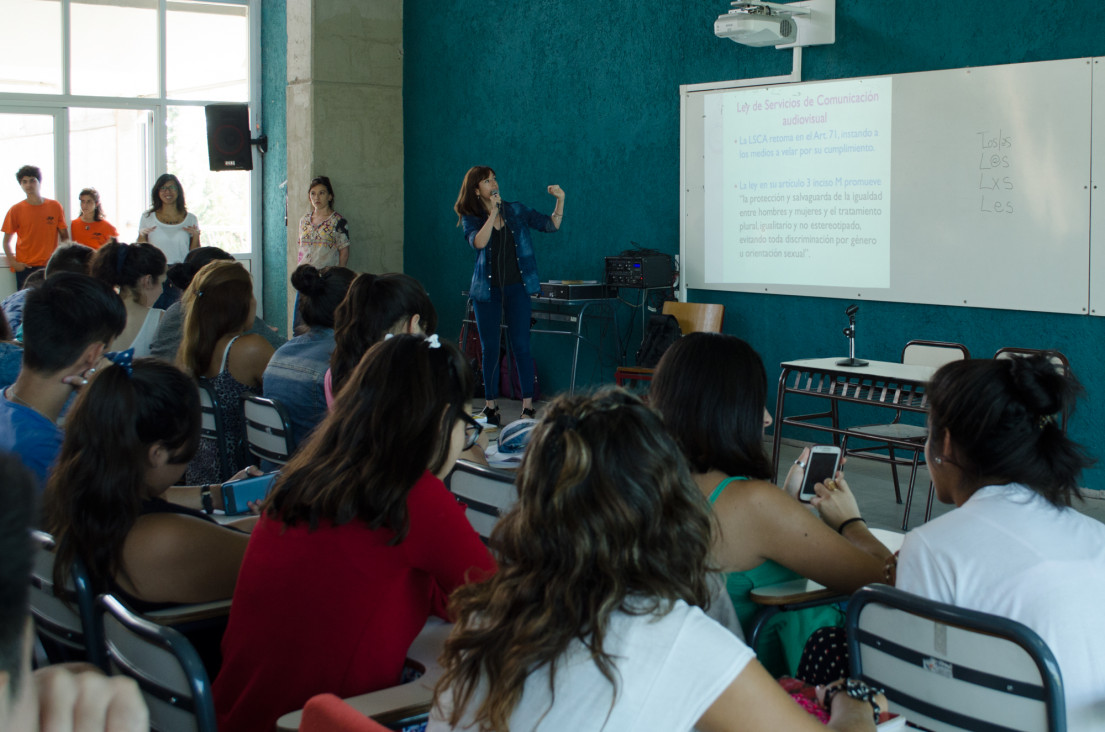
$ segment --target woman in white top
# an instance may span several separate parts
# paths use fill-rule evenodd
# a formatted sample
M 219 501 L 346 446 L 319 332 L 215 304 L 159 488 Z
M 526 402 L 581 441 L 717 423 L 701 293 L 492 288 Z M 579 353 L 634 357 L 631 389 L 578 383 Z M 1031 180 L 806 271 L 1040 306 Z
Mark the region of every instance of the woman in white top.
M 200 247 L 200 232 L 197 217 L 187 211 L 182 187 L 175 175 L 165 173 L 156 180 L 151 193 L 151 207 L 140 218 L 138 243 L 150 243 L 164 253 L 168 264 L 182 263 L 189 250 Z M 170 284 L 166 284 L 162 295 L 156 306 L 163 309 L 180 299 L 181 292 Z
M 153 306 L 162 292 L 167 267 L 164 253 L 148 243 L 131 245 L 126 243 L 113 242 L 103 245 L 93 256 L 90 265 L 90 274 L 118 290 L 128 314 L 125 329 L 112 345 L 113 350 L 123 351 L 133 347 L 135 357 L 150 356 L 150 346 L 164 311 Z
M 901 549 L 896 584 L 901 589 L 939 601 L 1016 620 L 1038 633 L 1056 657 L 1062 674 L 1068 731 L 1105 730 L 1105 635 L 1097 632 L 1091 620 L 1105 607 L 1105 524 L 1075 511 L 1070 502 L 1077 497 L 1081 471 L 1092 463 L 1082 447 L 1069 438 L 1061 420 L 1070 416 L 1079 387 L 1072 374 L 1062 372 L 1043 355 L 1024 358 L 960 361 L 942 367 L 934 376 L 927 393 L 930 405 L 929 438 L 924 452 L 938 499 L 958 508 L 908 533 Z
M 711 538 L 710 508 L 657 414 L 623 390 L 609 390 L 593 397 L 561 396 L 548 407 L 530 442 L 517 482 L 519 502 L 496 526 L 491 542 L 499 554 L 499 571 L 488 580 L 456 589 L 450 599 L 457 622 L 442 655 L 443 676 L 438 684 L 429 729 L 532 730 L 779 730 L 816 732 L 826 727 L 795 703 L 758 663 L 749 647 L 704 614 Z M 875 730 L 871 705 L 843 694 L 831 696 L 831 730 Z

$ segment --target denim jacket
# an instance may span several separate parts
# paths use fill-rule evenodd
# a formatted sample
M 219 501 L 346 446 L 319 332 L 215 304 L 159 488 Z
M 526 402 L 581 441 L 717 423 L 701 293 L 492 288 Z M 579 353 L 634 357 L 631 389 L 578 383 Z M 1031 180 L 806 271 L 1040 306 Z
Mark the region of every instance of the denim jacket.
M 503 202 L 502 211 L 505 222 L 514 237 L 522 280 L 527 293 L 531 295 L 540 293 L 540 283 L 530 231 L 530 228 L 549 233 L 557 231 L 550 216 L 538 212 L 519 202 Z M 491 269 L 488 260 L 489 246 L 477 250 L 477 257 L 470 288 L 470 297 L 477 302 L 487 302 L 490 298 Z M 466 215 L 462 217 L 462 228 L 466 241 L 475 249 L 475 236 L 487 220 L 487 215 L 474 216 Z
M 334 330 L 329 328 L 313 328 L 306 333 L 291 339 L 278 348 L 270 360 L 263 374 L 263 396 L 277 400 L 284 406 L 291 423 L 294 443 L 297 447 L 325 415 L 327 407 L 323 391 L 323 378 L 329 366 L 331 354 L 335 347 Z

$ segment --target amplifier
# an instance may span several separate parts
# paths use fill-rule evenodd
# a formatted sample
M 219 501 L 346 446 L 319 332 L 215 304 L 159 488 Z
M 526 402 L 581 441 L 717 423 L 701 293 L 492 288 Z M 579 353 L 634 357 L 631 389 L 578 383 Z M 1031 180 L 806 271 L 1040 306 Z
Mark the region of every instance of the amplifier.
M 654 288 L 672 286 L 674 279 L 673 263 L 669 255 L 658 255 L 605 257 L 605 282 L 609 285 L 628 288 Z
M 545 298 L 563 300 L 580 300 L 613 298 L 617 296 L 616 289 L 592 281 L 587 283 L 558 281 L 541 282 L 541 290 L 540 297 Z

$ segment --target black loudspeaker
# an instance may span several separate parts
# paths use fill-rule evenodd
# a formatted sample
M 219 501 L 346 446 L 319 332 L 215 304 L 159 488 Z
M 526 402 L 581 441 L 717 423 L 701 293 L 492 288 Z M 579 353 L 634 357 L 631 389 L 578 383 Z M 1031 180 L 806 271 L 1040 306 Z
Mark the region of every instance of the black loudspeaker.
M 248 104 L 213 104 L 205 106 L 210 171 L 236 170 L 252 170 L 253 164 Z

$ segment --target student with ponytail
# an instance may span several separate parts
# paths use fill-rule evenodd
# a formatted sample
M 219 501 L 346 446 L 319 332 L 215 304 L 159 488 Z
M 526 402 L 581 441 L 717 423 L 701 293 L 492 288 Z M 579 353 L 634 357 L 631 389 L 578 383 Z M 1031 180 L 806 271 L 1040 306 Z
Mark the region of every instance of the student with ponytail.
M 246 464 L 243 417 L 240 400 L 243 394 L 260 394 L 264 370 L 273 353 L 273 348 L 263 337 L 245 332 L 255 318 L 256 306 L 250 273 L 237 261 L 216 261 L 208 264 L 194 277 L 182 299 L 185 315 L 183 340 L 178 355 L 178 363 L 194 378 L 204 377 L 208 379 L 217 399 L 221 416 L 222 433 L 220 441 L 203 440 L 187 473 L 187 482 L 197 484 L 223 482 Z M 224 452 L 227 469 L 221 470 L 219 450 Z
M 331 404 L 347 377 L 355 368 L 367 350 L 389 333 L 394 334 L 408 333 L 430 335 L 436 333 L 437 319 L 436 310 L 421 283 L 408 275 L 395 273 L 379 275 L 365 273 L 357 276 L 349 288 L 347 296 L 335 311 L 335 348 L 331 357 L 326 390 L 327 403 Z
M 137 359 L 132 364 L 107 366 L 86 386 L 69 416 L 58 462 L 48 484 L 44 502 L 46 528 L 57 540 L 56 578 L 60 586 L 77 556 L 85 562 L 95 593 L 112 592 L 133 609 L 144 612 L 178 604 L 217 600 L 231 597 L 249 535 L 216 524 L 207 514 L 164 500 L 169 488 L 179 481 L 198 444 L 200 419 L 198 395 L 193 381 L 178 368 L 157 359 Z M 254 519 L 243 520 L 247 528 Z
M 234 598 L 223 646 L 224 665 L 213 686 L 220 731 L 270 731 L 281 714 L 299 709 L 315 694 L 329 692 L 345 697 L 399 684 L 407 651 L 431 613 L 445 617 L 447 596 L 464 583 L 484 579 L 496 564 L 441 479 L 448 475 L 463 448 L 473 444 L 480 430 L 467 411 L 474 379 L 460 351 L 432 336 L 398 335 L 372 347 L 351 374 L 334 408 L 282 470 L 253 533 Z
M 127 321 L 125 329 L 112 345 L 112 349 L 120 351 L 133 348 L 135 357 L 150 356 L 150 347 L 164 311 L 153 307 L 161 293 L 167 269 L 165 255 L 157 248 L 149 244 L 132 244 L 111 242 L 98 249 L 91 259 L 90 274 L 118 290 L 127 310 Z
M 1093 462 L 1065 430 L 1081 388 L 1073 375 L 1055 366 L 1045 355 L 1020 358 L 958 361 L 938 369 L 927 392 L 930 407 L 929 436 L 924 452 L 938 499 L 958 508 L 908 533 L 901 549 L 896 583 L 899 588 L 945 603 L 1011 618 L 1038 632 L 1055 655 L 1062 673 L 1068 727 L 1072 732 L 1105 729 L 1105 637 L 1087 622 L 1105 607 L 1105 525 L 1072 509 L 1082 471 Z
M 309 264 L 302 264 L 292 274 L 291 283 L 299 294 L 299 313 L 306 330 L 278 348 L 266 367 L 263 377 L 264 396 L 278 400 L 287 411 L 291 423 L 294 445 L 301 443 L 327 412 L 327 404 L 324 391 L 324 381 L 335 346 L 335 312 L 344 298 L 356 274 L 345 267 L 333 266 L 319 270 Z

